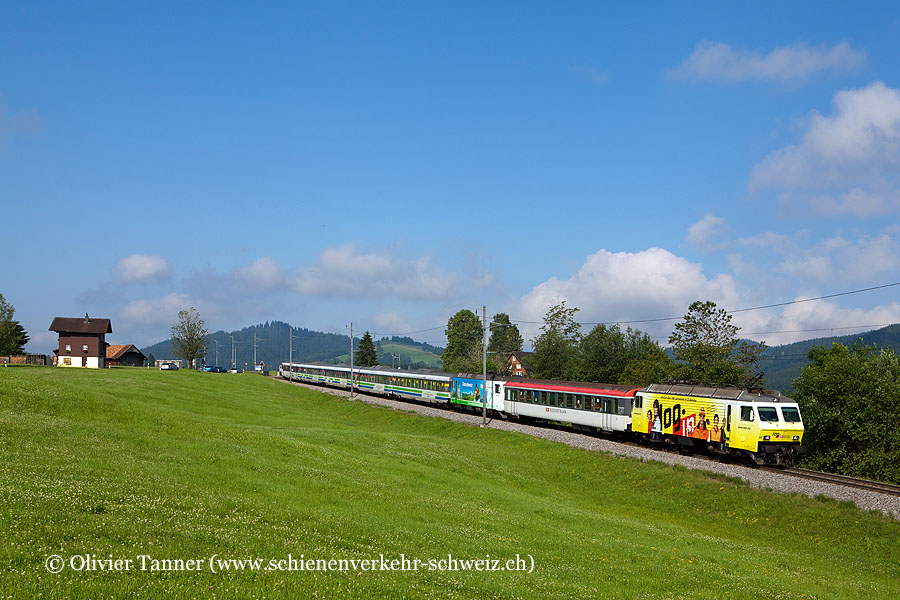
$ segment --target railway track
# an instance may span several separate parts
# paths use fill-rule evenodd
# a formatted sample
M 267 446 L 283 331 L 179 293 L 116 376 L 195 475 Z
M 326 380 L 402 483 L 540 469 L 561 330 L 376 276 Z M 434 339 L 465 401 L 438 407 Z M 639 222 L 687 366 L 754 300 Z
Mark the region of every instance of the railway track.
M 782 476 L 788 476 L 863 490 L 883 494 L 900 497 L 900 486 L 891 484 L 792 467 L 780 468 L 753 465 L 748 467 Z M 687 452 L 683 449 L 667 447 L 662 445 L 650 446 L 612 435 L 586 431 L 547 421 L 540 426 L 546 429 L 553 429 L 570 433 L 578 433 L 590 437 L 598 437 L 613 442 L 638 448 L 671 454 L 688 455 L 695 459 L 717 463 L 724 462 L 722 458 L 699 453 Z M 426 401 L 403 399 L 403 403 L 453 411 L 461 409 Z M 303 381 L 291 382 L 313 389 L 322 389 L 322 386 Z M 357 392 L 358 395 L 369 396 L 366 392 Z M 489 415 L 489 422 L 495 418 Z
M 900 486 L 886 483 L 872 481 L 840 475 L 809 470 L 798 468 L 783 468 L 759 467 L 762 470 L 805 479 L 822 482 L 874 492 L 896 496 L 900 496 Z

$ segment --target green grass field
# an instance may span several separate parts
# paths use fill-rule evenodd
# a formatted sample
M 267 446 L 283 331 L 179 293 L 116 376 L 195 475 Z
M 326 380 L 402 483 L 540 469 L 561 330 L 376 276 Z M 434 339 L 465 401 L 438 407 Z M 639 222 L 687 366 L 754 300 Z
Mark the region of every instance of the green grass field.
M 43 368 L 0 368 L 0 598 L 412 598 L 872 598 L 900 598 L 900 522 L 841 503 L 774 494 L 706 474 L 584 451 L 518 434 L 480 429 L 380 408 L 294 387 L 254 374 L 233 375 L 120 368 L 102 371 Z M 208 559 L 286 558 L 304 559 L 428 559 L 533 556 L 534 572 L 414 571 L 210 571 Z M 73 571 L 72 555 L 134 560 L 129 572 Z M 159 559 L 200 559 L 201 571 L 141 571 L 138 555 Z M 60 555 L 66 562 L 63 572 L 51 575 L 44 566 L 48 555 Z

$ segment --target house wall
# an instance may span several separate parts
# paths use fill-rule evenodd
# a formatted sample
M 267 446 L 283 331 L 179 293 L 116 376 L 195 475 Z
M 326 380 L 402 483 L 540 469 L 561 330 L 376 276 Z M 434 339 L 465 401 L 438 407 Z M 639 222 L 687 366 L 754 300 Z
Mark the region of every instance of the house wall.
M 59 358 L 58 366 L 84 366 L 92 368 L 101 368 L 105 366 L 105 334 L 76 334 L 60 333 L 58 353 Z M 71 365 L 66 364 L 65 358 L 71 358 Z M 66 345 L 70 345 L 70 351 L 66 351 Z M 82 347 L 87 346 L 87 351 Z

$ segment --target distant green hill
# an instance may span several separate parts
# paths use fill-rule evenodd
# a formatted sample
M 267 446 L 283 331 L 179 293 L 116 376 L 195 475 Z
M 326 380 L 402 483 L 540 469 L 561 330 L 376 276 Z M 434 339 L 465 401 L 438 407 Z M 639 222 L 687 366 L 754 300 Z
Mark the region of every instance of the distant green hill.
M 801 370 L 808 362 L 807 356 L 810 349 L 816 345 L 830 348 L 833 343 L 840 343 L 848 346 L 859 340 L 869 345 L 874 344 L 881 348 L 900 348 L 900 324 L 895 324 L 883 328 L 867 332 L 849 335 L 817 338 L 769 348 L 764 352 L 761 364 L 765 373 L 765 384 L 767 388 L 786 391 L 790 389 L 793 381 L 799 375 Z
M 206 365 L 232 366 L 232 335 L 234 339 L 234 362 L 238 367 L 252 369 L 254 362 L 254 332 L 256 336 L 256 360 L 272 367 L 288 360 L 290 355 L 290 326 L 284 322 L 272 321 L 231 332 L 218 331 L 210 335 L 210 347 L 206 359 Z M 340 363 L 349 362 L 349 336 L 315 331 L 303 328 L 293 328 L 293 358 L 294 362 L 327 362 Z M 404 368 L 441 368 L 440 356 L 441 348 L 407 338 L 396 337 L 384 338 L 376 343 L 380 364 L 392 365 L 391 353 L 400 357 L 400 366 Z M 141 349 L 145 356 L 153 355 L 155 359 L 175 359 L 170 339 Z M 218 362 L 216 358 L 216 342 L 218 342 Z M 357 348 L 359 337 L 355 335 Z
M 416 369 L 421 368 L 442 369 L 442 361 L 440 356 L 441 348 L 425 343 L 415 341 L 410 338 L 400 338 L 396 336 L 392 338 L 383 338 L 376 342 L 377 357 L 380 365 L 390 365 Z M 335 358 L 335 362 L 349 363 L 349 354 L 345 353 Z

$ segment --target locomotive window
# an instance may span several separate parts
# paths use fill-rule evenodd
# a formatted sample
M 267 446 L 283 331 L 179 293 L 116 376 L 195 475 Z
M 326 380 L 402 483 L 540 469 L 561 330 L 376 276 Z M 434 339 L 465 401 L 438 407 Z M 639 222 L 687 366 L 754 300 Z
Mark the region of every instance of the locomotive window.
M 785 422 L 796 423 L 801 422 L 800 414 L 796 407 L 781 407 L 782 414 Z
M 778 415 L 776 409 L 773 407 L 760 406 L 758 410 L 759 417 L 761 421 L 770 422 L 778 422 Z
M 642 396 L 635 395 L 634 400 L 634 408 L 638 409 L 642 408 Z
M 752 407 L 748 406 L 741 406 L 741 413 L 740 417 L 742 421 L 750 422 L 754 420 L 753 415 L 753 411 Z

